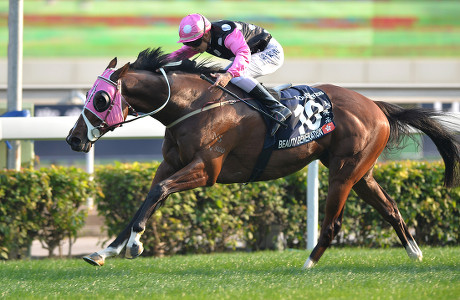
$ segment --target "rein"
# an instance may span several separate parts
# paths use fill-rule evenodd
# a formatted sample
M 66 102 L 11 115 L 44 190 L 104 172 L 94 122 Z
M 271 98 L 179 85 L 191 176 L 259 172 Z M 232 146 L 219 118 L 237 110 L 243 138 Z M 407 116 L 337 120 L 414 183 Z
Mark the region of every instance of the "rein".
M 167 125 L 166 128 L 170 128 L 183 121 L 188 118 L 205 111 L 209 110 L 222 106 L 230 104 L 233 104 L 239 101 L 237 100 L 229 100 L 225 101 L 212 104 L 209 105 L 191 112 L 181 117 L 175 121 Z
M 175 121 L 165 126 L 166 128 L 170 128 L 196 114 L 222 106 L 238 102 L 238 100 L 230 100 L 211 104 L 209 105 L 191 112 L 181 117 Z M 162 106 L 155 110 L 146 114 L 137 117 L 133 119 L 117 123 L 107 127 L 109 130 L 122 125 L 123 124 L 129 123 L 139 119 L 147 116 L 151 116 L 161 111 L 168 103 L 170 99 L 171 95 L 171 87 L 164 68 L 159 69 L 165 78 L 168 86 L 168 98 Z M 175 65 L 178 63 L 171 63 L 166 65 L 166 67 Z M 120 87 L 120 94 L 121 92 L 121 85 Z
M 154 115 L 164 109 L 171 99 L 171 85 L 163 67 L 158 69 L 165 78 L 168 88 L 168 96 L 164 103 L 158 108 L 148 113 L 139 116 L 132 106 L 127 102 L 121 94 L 121 80 L 119 79 L 117 83 L 103 76 L 98 76 L 98 79 L 102 80 L 116 88 L 115 94 L 112 97 L 112 102 L 104 119 L 95 114 L 98 118 L 102 120 L 101 124 L 97 126 L 93 126 L 86 116 L 83 110 L 82 115 L 83 118 L 88 130 L 87 134 L 90 141 L 94 142 L 102 136 L 100 129 L 112 130 L 124 124 L 132 122 L 145 117 Z M 232 96 L 236 97 L 238 100 L 219 101 L 218 103 L 213 103 L 191 112 L 181 117 L 164 127 L 170 128 L 191 117 L 202 112 L 226 105 L 235 103 L 241 101 L 245 103 L 254 109 L 264 114 L 285 126 L 287 126 L 272 117 L 273 116 L 267 114 L 243 100 L 226 89 L 221 88 L 226 92 Z M 134 119 L 126 120 L 109 125 L 106 121 L 115 104 L 114 101 L 117 96 L 119 96 L 121 100 L 125 102 L 129 108 L 137 115 Z M 211 80 L 202 74 L 200 77 L 213 84 Z M 171 63 L 165 66 L 174 66 L 178 63 Z M 91 110 L 90 110 L 93 114 L 95 113 Z
M 108 127 L 108 129 L 112 129 L 119 126 L 123 124 L 129 123 L 142 118 L 149 116 L 151 116 L 161 111 L 168 104 L 171 97 L 171 87 L 168 79 L 166 73 L 163 68 L 158 69 L 160 70 L 166 81 L 168 88 L 168 96 L 164 104 L 155 110 L 137 117 L 136 118 L 114 124 Z M 121 92 L 121 85 L 120 87 L 120 94 Z

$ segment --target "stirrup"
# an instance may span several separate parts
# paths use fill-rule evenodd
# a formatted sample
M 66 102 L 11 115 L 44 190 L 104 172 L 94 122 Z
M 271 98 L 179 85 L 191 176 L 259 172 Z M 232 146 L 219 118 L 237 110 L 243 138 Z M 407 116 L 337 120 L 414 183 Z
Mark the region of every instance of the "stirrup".
M 281 111 L 276 111 L 273 113 L 279 117 L 274 117 L 283 124 L 281 124 L 277 122 L 273 125 L 271 132 L 271 136 L 274 136 L 278 130 L 281 125 L 282 125 L 286 128 L 289 126 L 283 122 L 288 119 L 292 114 L 292 112 L 287 108 L 285 108 Z
M 275 136 L 276 133 L 280 127 L 280 124 L 279 123 L 275 123 L 272 128 L 270 135 L 273 136 Z

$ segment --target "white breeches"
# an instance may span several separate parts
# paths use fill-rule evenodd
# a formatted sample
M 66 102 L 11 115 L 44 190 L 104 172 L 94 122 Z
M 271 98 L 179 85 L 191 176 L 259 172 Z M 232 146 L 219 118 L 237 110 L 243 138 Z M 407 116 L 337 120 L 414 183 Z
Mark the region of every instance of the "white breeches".
M 273 38 L 272 38 L 266 48 L 262 51 L 251 55 L 251 60 L 249 65 L 244 75 L 232 79 L 231 82 L 246 92 L 250 92 L 259 82 L 255 78 L 273 73 L 283 65 L 284 61 L 284 52 L 282 46 Z M 230 64 L 226 69 L 227 69 L 232 65 Z

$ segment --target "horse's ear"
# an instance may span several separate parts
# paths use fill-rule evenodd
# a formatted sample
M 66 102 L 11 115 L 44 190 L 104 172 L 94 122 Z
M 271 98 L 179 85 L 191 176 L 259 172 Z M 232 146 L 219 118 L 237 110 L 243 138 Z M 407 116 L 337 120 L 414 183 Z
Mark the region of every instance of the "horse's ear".
M 117 70 L 111 75 L 111 79 L 114 81 L 118 80 L 120 78 L 128 71 L 130 64 L 128 61 L 122 68 L 121 68 Z
M 117 64 L 117 57 L 115 57 L 115 58 L 111 60 L 111 61 L 107 67 L 106 69 L 113 68 L 115 68 Z

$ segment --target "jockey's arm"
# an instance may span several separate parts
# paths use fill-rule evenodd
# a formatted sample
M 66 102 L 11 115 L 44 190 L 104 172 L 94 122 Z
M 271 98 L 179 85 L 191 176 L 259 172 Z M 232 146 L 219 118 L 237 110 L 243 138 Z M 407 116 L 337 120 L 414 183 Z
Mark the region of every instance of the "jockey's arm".
M 177 61 L 191 58 L 192 57 L 197 54 L 199 53 L 196 51 L 191 47 L 184 45 L 182 47 L 177 50 L 173 52 L 168 55 L 168 59 L 172 61 Z
M 225 47 L 232 51 L 235 57 L 231 66 L 227 71 L 234 77 L 238 77 L 244 74 L 246 69 L 249 65 L 251 60 L 251 52 L 249 47 L 242 33 L 239 29 L 235 28 L 233 32 L 227 36 L 224 42 Z
M 225 47 L 232 51 L 235 57 L 232 64 L 226 73 L 214 74 L 210 75 L 217 78 L 214 84 L 210 89 L 214 87 L 219 85 L 225 87 L 232 78 L 238 77 L 242 76 L 245 72 L 245 70 L 249 65 L 251 58 L 251 52 L 249 47 L 243 35 L 239 29 L 234 29 L 234 31 L 227 36 L 224 42 Z

